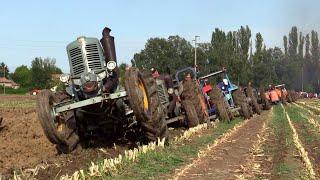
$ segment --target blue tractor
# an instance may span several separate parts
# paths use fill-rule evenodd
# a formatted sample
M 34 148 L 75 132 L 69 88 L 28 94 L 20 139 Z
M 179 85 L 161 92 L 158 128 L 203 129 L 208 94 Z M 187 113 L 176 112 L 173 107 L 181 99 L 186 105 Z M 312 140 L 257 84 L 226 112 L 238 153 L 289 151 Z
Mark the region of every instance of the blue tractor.
M 247 119 L 251 117 L 252 113 L 250 113 L 250 107 L 248 103 L 247 99 L 244 93 L 240 89 L 240 88 L 231 82 L 225 69 L 200 77 L 195 76 L 197 75 L 195 69 L 191 67 L 187 67 L 178 71 L 175 77 L 177 83 L 180 84 L 183 82 L 182 77 L 187 74 L 191 74 L 195 83 L 197 86 L 196 93 L 201 94 L 205 102 L 205 106 L 198 106 L 204 103 L 198 102 L 194 102 L 199 104 L 194 106 L 202 109 L 198 110 L 198 114 L 207 114 L 208 118 L 211 119 L 218 117 L 223 120 L 229 121 L 233 119 L 234 115 L 242 115 Z M 209 78 L 219 75 L 222 75 L 221 79 L 217 85 L 212 86 L 209 82 Z

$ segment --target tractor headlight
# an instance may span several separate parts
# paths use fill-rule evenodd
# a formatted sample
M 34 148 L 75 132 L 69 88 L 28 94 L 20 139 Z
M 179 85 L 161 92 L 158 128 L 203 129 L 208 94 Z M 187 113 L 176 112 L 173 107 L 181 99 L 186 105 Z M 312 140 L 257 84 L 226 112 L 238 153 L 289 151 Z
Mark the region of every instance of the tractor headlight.
M 115 69 L 117 65 L 115 61 L 109 61 L 107 64 L 107 69 L 111 71 Z
M 64 83 L 67 83 L 69 80 L 70 79 L 70 75 L 66 74 L 62 74 L 60 77 L 60 81 Z

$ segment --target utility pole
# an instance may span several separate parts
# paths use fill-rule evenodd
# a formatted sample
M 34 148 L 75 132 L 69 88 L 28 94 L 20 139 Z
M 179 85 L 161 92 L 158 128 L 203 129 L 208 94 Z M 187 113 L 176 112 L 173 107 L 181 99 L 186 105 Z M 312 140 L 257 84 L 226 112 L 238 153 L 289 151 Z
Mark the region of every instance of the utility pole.
M 6 70 L 6 66 L 5 64 L 3 68 L 4 74 L 4 79 L 6 79 L 6 74 L 5 76 Z M 5 93 L 5 81 L 3 85 L 4 91 L 4 95 Z
M 194 66 L 195 72 L 197 72 L 197 39 L 201 37 L 196 35 L 194 40 L 193 40 L 195 43 L 195 53 Z
M 3 68 L 3 76 L 5 80 L 6 78 L 6 65 L 4 65 Z M 3 94 L 6 94 L 6 84 L 4 80 L 3 87 Z
M 303 76 L 304 72 L 303 71 L 304 69 L 302 64 L 301 78 L 301 88 L 303 93 L 304 89 L 304 85 L 303 80 L 304 80 Z

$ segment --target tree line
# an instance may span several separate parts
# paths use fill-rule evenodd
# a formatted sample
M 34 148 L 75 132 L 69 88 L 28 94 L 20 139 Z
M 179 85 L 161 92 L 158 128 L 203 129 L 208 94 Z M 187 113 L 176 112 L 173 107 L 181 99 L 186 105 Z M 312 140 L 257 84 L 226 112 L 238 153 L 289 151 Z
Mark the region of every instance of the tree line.
M 18 66 L 12 74 L 9 70 L 10 69 L 6 68 L 6 78 L 11 79 L 15 82 L 17 83 L 23 88 L 30 90 L 34 88 L 38 88 L 40 89 L 53 87 L 55 83 L 53 77 L 52 79 L 52 74 L 62 74 L 62 73 L 61 69 L 56 66 L 56 60 L 53 58 L 46 58 L 36 57 L 36 58 L 32 60 L 30 68 L 28 66 L 24 65 Z M 3 67 L 7 67 L 3 61 L 0 65 L 1 66 L 1 70 L 0 77 L 4 77 L 4 72 L 2 71 Z
M 223 67 L 227 68 L 230 77 L 234 83 L 241 85 L 245 85 L 250 81 L 257 87 L 267 87 L 272 84 L 280 84 L 285 83 L 288 89 L 301 90 L 312 92 L 320 92 L 319 78 L 320 76 L 320 53 L 318 33 L 314 30 L 306 34 L 301 33 L 296 26 L 292 27 L 288 34 L 283 36 L 283 47 L 267 47 L 264 43 L 264 39 L 261 33 L 252 34 L 251 29 L 247 26 L 241 26 L 238 30 L 226 32 L 217 28 L 212 32 L 211 41 L 197 44 L 197 63 L 200 75 L 204 75 L 222 69 Z M 135 54 L 131 61 L 132 65 L 142 68 L 152 69 L 152 67 L 157 68 L 160 73 L 169 73 L 168 69 L 173 75 L 177 70 L 194 65 L 194 48 L 192 43 L 177 35 L 166 38 L 150 38 L 146 43 L 144 49 Z M 4 77 L 4 70 L 7 77 L 12 79 L 23 87 L 28 88 L 49 88 L 53 86 L 52 74 L 62 74 L 61 69 L 56 66 L 56 62 L 54 58 L 42 58 L 38 57 L 32 60 L 30 68 L 25 65 L 16 68 L 15 72 L 11 73 L 4 63 L 0 63 L 0 77 Z M 120 65 L 121 75 L 124 76 L 126 64 Z M 252 45 L 255 40 L 254 47 Z
M 245 85 L 249 80 L 257 87 L 269 87 L 267 85 L 285 83 L 288 89 L 301 90 L 313 92 L 319 92 L 320 59 L 320 55 L 318 33 L 314 30 L 307 34 L 300 33 L 296 25 L 292 27 L 288 35 L 283 35 L 283 50 L 279 47 L 266 47 L 263 37 L 261 33 L 252 34 L 249 26 L 241 26 L 238 30 L 225 32 L 217 27 L 212 33 L 211 42 L 201 43 L 197 45 L 197 60 L 200 71 L 200 75 L 204 75 L 219 70 L 223 67 L 227 68 L 229 75 L 234 82 L 240 85 Z M 150 38 L 145 45 L 145 48 L 140 52 L 135 54 L 132 60 L 132 64 L 140 68 L 157 68 L 161 73 L 165 73 L 169 67 L 173 74 L 177 70 L 185 67 L 194 65 L 194 48 L 192 43 L 179 36 L 170 36 L 167 38 Z M 252 47 L 252 41 L 255 41 L 255 47 Z

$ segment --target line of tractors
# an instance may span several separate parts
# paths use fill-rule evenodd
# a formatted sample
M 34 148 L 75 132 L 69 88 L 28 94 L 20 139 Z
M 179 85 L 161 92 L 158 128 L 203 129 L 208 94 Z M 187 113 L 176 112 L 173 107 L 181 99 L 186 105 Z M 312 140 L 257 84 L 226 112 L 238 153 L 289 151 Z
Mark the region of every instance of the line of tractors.
M 57 148 L 61 153 L 71 153 L 78 145 L 87 146 L 91 138 L 98 137 L 110 137 L 114 138 L 123 137 L 129 140 L 137 140 L 143 143 L 161 138 L 169 139 L 168 126 L 176 127 L 181 126 L 190 128 L 202 123 L 207 123 L 214 119 L 230 122 L 235 116 L 242 116 L 247 120 L 255 114 L 260 114 L 262 110 L 270 109 L 271 100 L 264 90 L 257 90 L 251 87 L 250 82 L 247 87 L 236 86 L 229 78 L 226 69 L 211 73 L 205 76 L 199 77 L 196 68 L 188 67 L 177 71 L 175 75 L 167 74 L 160 75 L 156 69 L 139 69 L 135 67 L 126 68 L 124 87 L 119 84 L 120 73 L 118 69 L 114 41 L 114 37 L 110 35 L 110 28 L 104 28 L 100 41 L 96 38 L 80 37 L 66 47 L 70 68 L 70 74 L 61 75 L 60 79 L 65 88 L 61 91 L 53 92 L 49 90 L 43 90 L 38 94 L 37 105 L 39 120 L 47 137 Z M 282 91 L 282 100 L 286 98 L 288 102 L 292 102 L 295 93 L 290 91 L 286 94 Z

